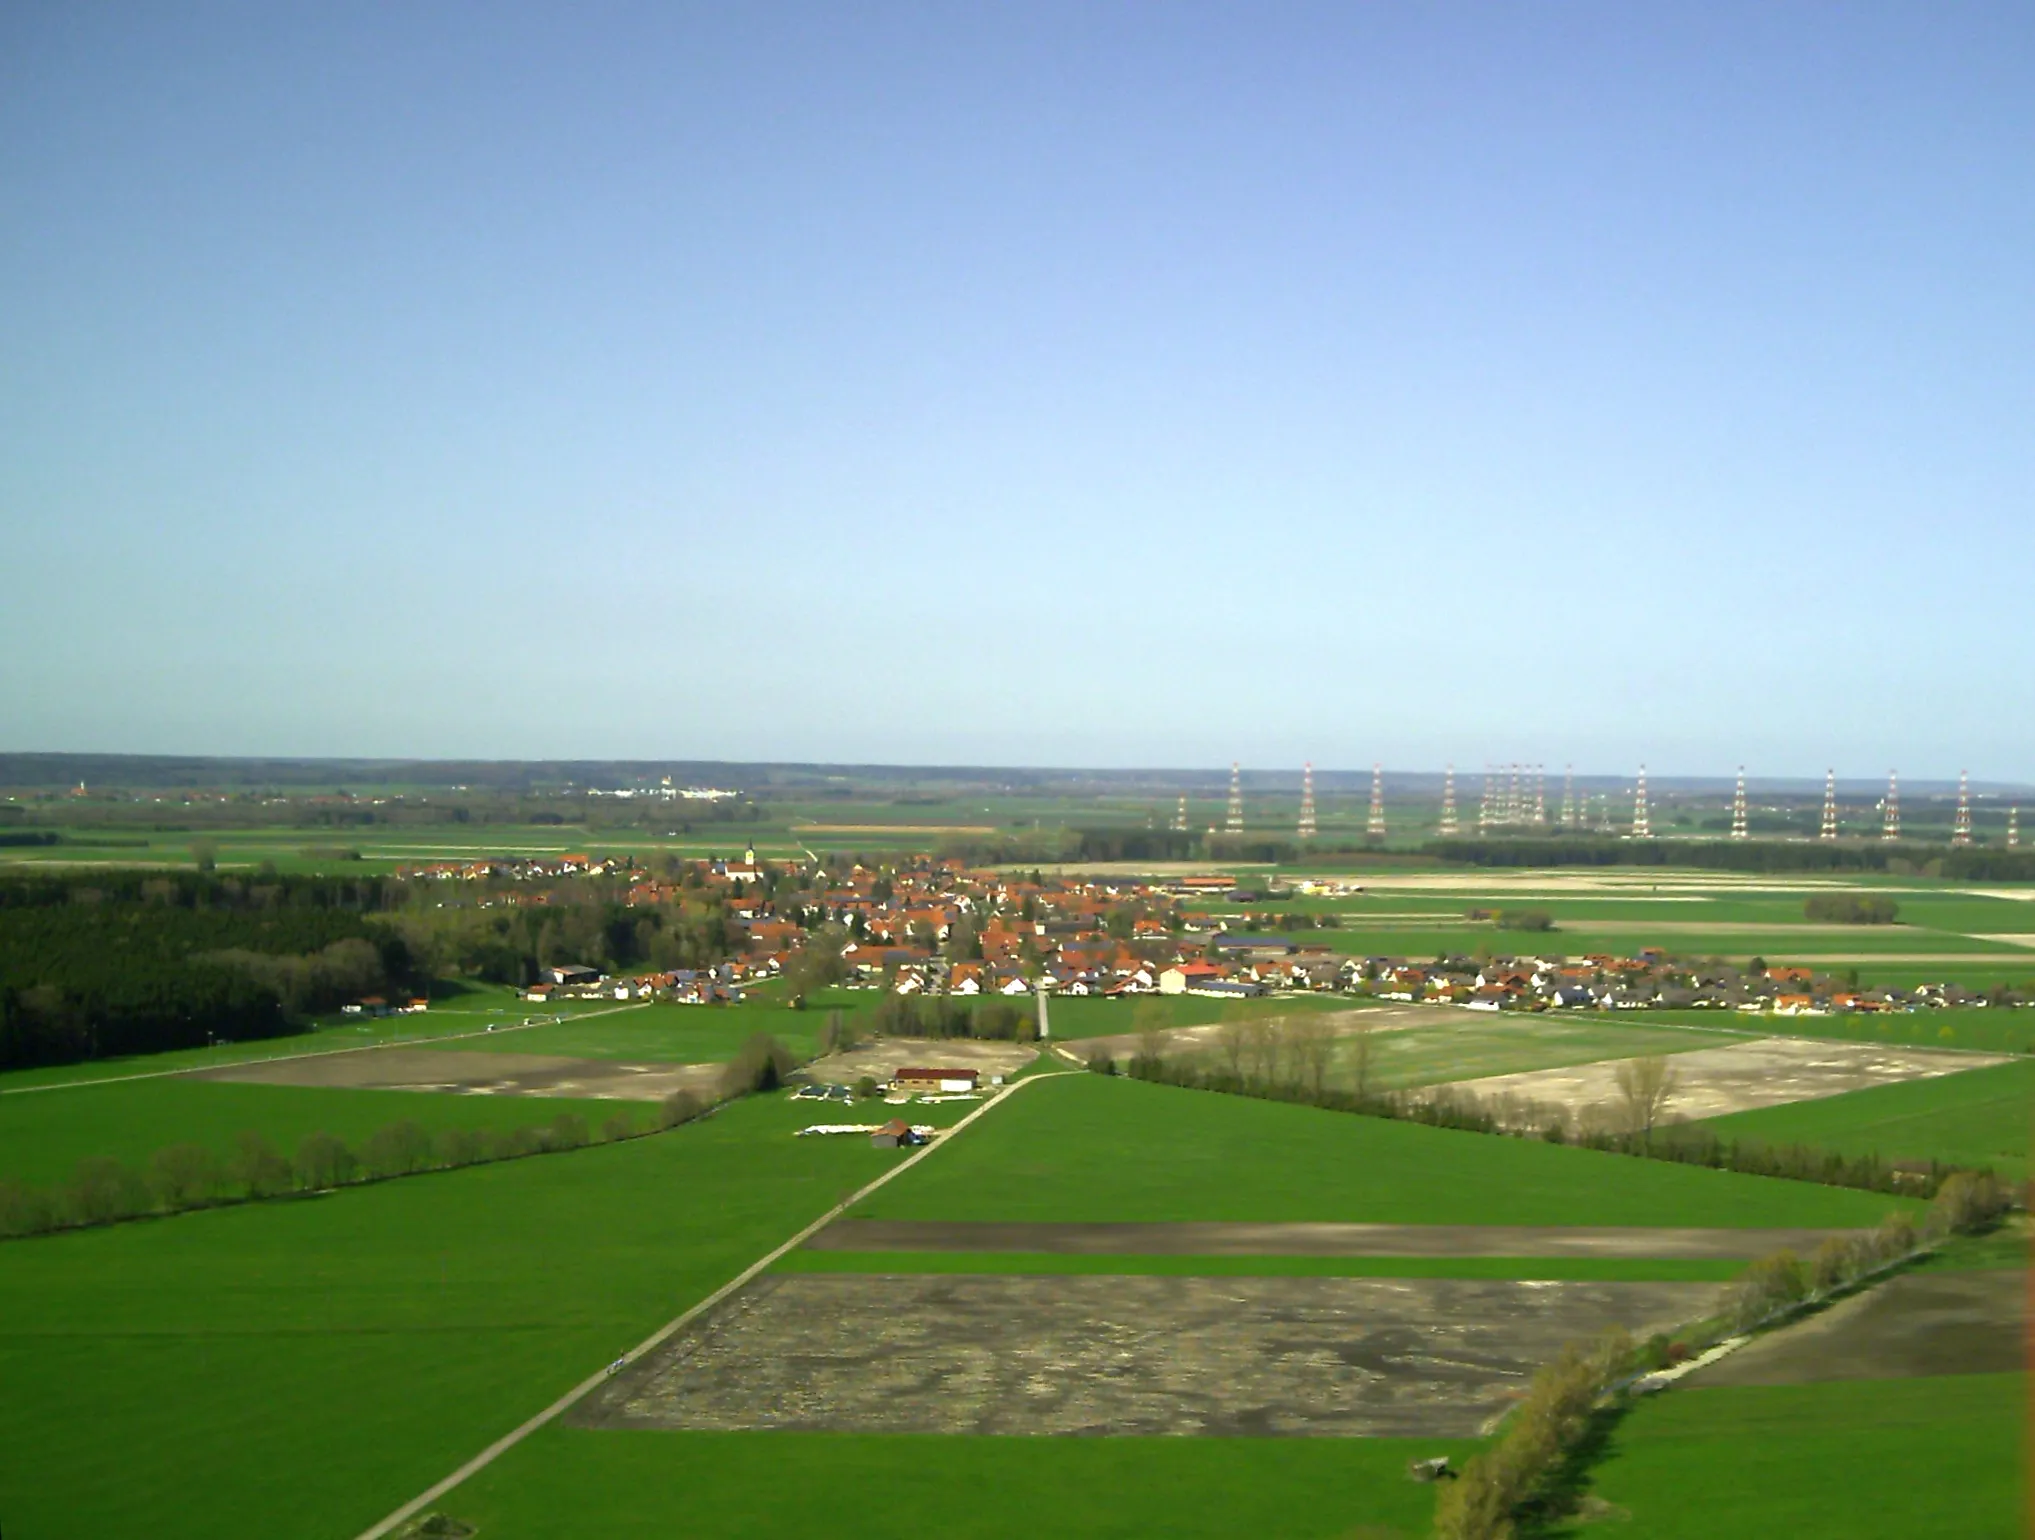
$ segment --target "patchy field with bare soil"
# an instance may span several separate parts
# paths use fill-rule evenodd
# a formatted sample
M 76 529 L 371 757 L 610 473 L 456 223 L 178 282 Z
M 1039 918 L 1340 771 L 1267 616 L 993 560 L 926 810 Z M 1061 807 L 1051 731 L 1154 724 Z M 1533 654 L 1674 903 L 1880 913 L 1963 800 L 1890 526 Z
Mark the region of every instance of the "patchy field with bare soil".
M 1449 1279 L 780 1274 L 758 1280 L 697 1329 L 631 1367 L 573 1415 L 594 1427 L 914 1433 L 1290 1436 L 1472 1436 L 1504 1412 L 1536 1369 L 1567 1342 L 1618 1322 L 1639 1333 L 1671 1327 L 1703 1312 L 1716 1295 L 1715 1284 L 1532 1282 Z
M 1694 1120 L 1818 1098 L 1897 1082 L 1936 1077 L 2008 1061 L 2000 1056 L 1798 1038 L 1766 1038 L 1676 1054 L 1672 1060 L 1677 1080 L 1667 1108 L 1671 1117 Z M 1578 1116 L 1596 1115 L 1616 1121 L 1622 1101 L 1616 1078 L 1622 1059 L 1456 1081 L 1456 1087 L 1482 1097 L 1559 1106 Z
M 968 1039 L 922 1039 L 887 1037 L 876 1039 L 848 1051 L 818 1059 L 807 1067 L 808 1078 L 817 1082 L 852 1084 L 865 1075 L 885 1082 L 901 1067 L 950 1067 L 978 1070 L 986 1080 L 991 1074 L 1012 1074 L 1036 1059 L 1039 1050 L 1032 1044 Z
M 723 1070 L 717 1065 L 638 1064 L 508 1052 L 483 1054 L 438 1049 L 392 1048 L 362 1053 L 330 1054 L 270 1063 L 252 1063 L 199 1072 L 194 1078 L 275 1085 L 401 1090 L 455 1094 L 657 1101 L 679 1089 L 705 1093 L 718 1084 Z

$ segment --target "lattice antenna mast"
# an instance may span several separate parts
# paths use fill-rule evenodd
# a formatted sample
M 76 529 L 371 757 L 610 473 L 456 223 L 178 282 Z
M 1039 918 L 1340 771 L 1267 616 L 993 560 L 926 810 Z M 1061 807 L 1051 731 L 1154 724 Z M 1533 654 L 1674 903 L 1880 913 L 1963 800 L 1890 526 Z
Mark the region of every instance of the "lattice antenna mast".
M 1452 763 L 1446 767 L 1439 830 L 1441 837 L 1453 837 L 1460 833 L 1455 802 L 1453 767 Z
M 1315 837 L 1317 829 L 1311 762 L 1306 762 L 1303 768 L 1303 784 L 1297 833 L 1300 839 L 1305 840 Z
M 1493 776 L 1491 767 L 1488 763 L 1484 775 L 1478 822 L 1480 834 L 1488 829 L 1492 821 Z
M 1972 835 L 1972 825 L 1969 802 L 1968 773 L 1961 770 L 1957 807 L 1951 842 L 1952 846 L 1969 846 Z
M 1546 826 L 1545 765 L 1536 765 L 1534 772 L 1534 806 L 1533 821 L 1536 826 Z
M 1374 762 L 1373 778 L 1367 826 L 1367 835 L 1381 837 L 1386 833 L 1383 795 L 1382 766 Z
M 1901 839 L 1901 825 L 1897 771 L 1890 771 L 1888 789 L 1883 814 L 1883 840 L 1891 842 Z
M 1178 797 L 1177 810 L 1171 826 L 1175 832 L 1185 832 L 1188 827 L 1188 818 L 1187 797 L 1183 794 Z
M 1832 842 L 1838 838 L 1838 819 L 1833 767 L 1826 772 L 1826 783 L 1819 839 Z
M 1744 766 L 1740 765 L 1738 772 L 1732 810 L 1731 838 L 1743 840 L 1749 838 L 1749 826 Z
M 2009 806 L 2006 836 L 2007 849 L 2018 849 L 2018 806 Z
M 1642 764 L 1639 768 L 1631 833 L 1634 838 L 1649 838 L 1651 833 L 1646 784 L 1646 769 Z
M 1565 765 L 1561 813 L 1561 825 L 1565 828 L 1575 827 L 1580 821 L 1574 798 L 1573 765 Z
M 1233 761 L 1230 783 L 1225 828 L 1229 834 L 1241 834 L 1244 828 L 1243 802 L 1240 787 L 1240 767 Z

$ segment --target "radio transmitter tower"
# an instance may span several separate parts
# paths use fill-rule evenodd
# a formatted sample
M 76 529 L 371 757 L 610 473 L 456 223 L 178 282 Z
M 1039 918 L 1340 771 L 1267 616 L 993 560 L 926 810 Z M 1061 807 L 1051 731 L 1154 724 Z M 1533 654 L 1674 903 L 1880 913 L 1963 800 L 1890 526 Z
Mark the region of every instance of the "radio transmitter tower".
M 1185 832 L 1188 827 L 1188 820 L 1187 797 L 1183 794 L 1178 798 L 1177 809 L 1170 828 L 1177 832 Z
M 1374 762 L 1373 779 L 1366 833 L 1371 836 L 1383 837 L 1386 833 L 1381 766 Z
M 1838 837 L 1838 820 L 1833 767 L 1826 772 L 1826 784 L 1819 838 L 1826 841 L 1835 841 Z
M 2009 806 L 2006 836 L 2007 849 L 2018 849 L 2018 806 Z
M 1311 761 L 1303 766 L 1303 784 L 1297 832 L 1300 839 L 1305 840 L 1316 837 L 1317 825 L 1312 780 Z
M 1238 763 L 1233 762 L 1228 799 L 1225 830 L 1231 834 L 1241 834 L 1244 828 L 1243 804 L 1240 787 L 1240 772 Z
M 1483 786 L 1478 819 L 1479 834 L 1486 832 L 1492 820 L 1493 776 L 1491 767 L 1488 763 L 1483 778 Z
M 1546 820 L 1545 773 L 1543 765 L 1536 765 L 1534 773 L 1534 799 L 1533 824 L 1538 827 L 1545 826 Z
M 1890 771 L 1888 789 L 1883 811 L 1883 840 L 1890 842 L 1900 840 L 1901 828 L 1897 771 Z
M 1646 770 L 1643 763 L 1639 769 L 1631 834 L 1635 838 L 1649 838 L 1651 834 L 1646 784 Z
M 1455 837 L 1459 831 L 1455 800 L 1452 762 L 1446 768 L 1439 828 L 1439 834 L 1443 837 Z
M 1749 828 L 1744 767 L 1740 765 L 1738 773 L 1732 809 L 1731 838 L 1741 840 L 1749 838 Z
M 1573 765 L 1565 765 L 1560 821 L 1564 829 L 1575 827 L 1582 821 L 1575 805 L 1573 779 Z
M 1961 770 L 1957 807 L 1951 841 L 1952 846 L 1967 846 L 1971 843 L 1972 829 L 1968 790 L 1968 773 Z

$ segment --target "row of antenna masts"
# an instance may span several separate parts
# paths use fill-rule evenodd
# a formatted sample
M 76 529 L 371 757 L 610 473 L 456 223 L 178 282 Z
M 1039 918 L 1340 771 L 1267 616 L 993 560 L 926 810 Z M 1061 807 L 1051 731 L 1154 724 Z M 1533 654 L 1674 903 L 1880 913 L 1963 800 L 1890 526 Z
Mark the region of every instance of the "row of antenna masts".
M 1479 833 L 1495 828 L 1549 828 L 1545 766 L 1516 764 L 1486 765 L 1477 820 Z M 1576 831 L 1591 826 L 1588 799 L 1577 796 L 1572 765 L 1564 769 L 1562 796 L 1554 826 Z M 1317 837 L 1318 829 L 1311 762 L 1304 765 L 1297 834 L 1302 841 Z M 1645 765 L 1640 766 L 1636 782 L 1629 834 L 1638 839 L 1652 836 Z M 1366 834 L 1381 838 L 1387 833 L 1382 767 L 1374 763 Z M 1961 772 L 1951 844 L 1968 847 L 1973 836 L 1967 772 Z M 1887 792 L 1881 803 L 1883 841 L 1901 839 L 1898 773 L 1890 772 Z M 1241 836 L 1245 828 L 1239 764 L 1232 764 L 1223 832 Z M 1446 767 L 1438 833 L 1445 838 L 1461 833 L 1456 803 L 1454 766 Z M 1840 837 L 1834 768 L 1827 771 L 1819 839 L 1833 841 Z M 1748 839 L 1750 834 L 1744 766 L 1739 767 L 1732 805 L 1731 839 Z M 2018 807 L 2009 807 L 2006 835 L 2007 848 L 2018 848 Z M 1171 827 L 1181 833 L 1188 829 L 1187 797 L 1181 795 Z M 1605 797 L 1598 797 L 1598 827 L 1607 833 L 1613 830 Z

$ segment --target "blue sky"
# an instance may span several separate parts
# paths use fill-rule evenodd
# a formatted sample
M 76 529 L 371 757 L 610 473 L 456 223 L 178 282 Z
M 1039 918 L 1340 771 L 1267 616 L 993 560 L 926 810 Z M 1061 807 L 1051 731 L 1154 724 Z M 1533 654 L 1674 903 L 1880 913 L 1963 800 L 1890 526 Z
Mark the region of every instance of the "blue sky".
M 657 757 L 1100 765 L 1554 763 L 1667 772 L 2035 777 L 2028 699 L 2035 400 L 2034 9 L 2006 5 L 1125 6 L 19 5 L 0 11 L 0 748 L 159 752 Z

